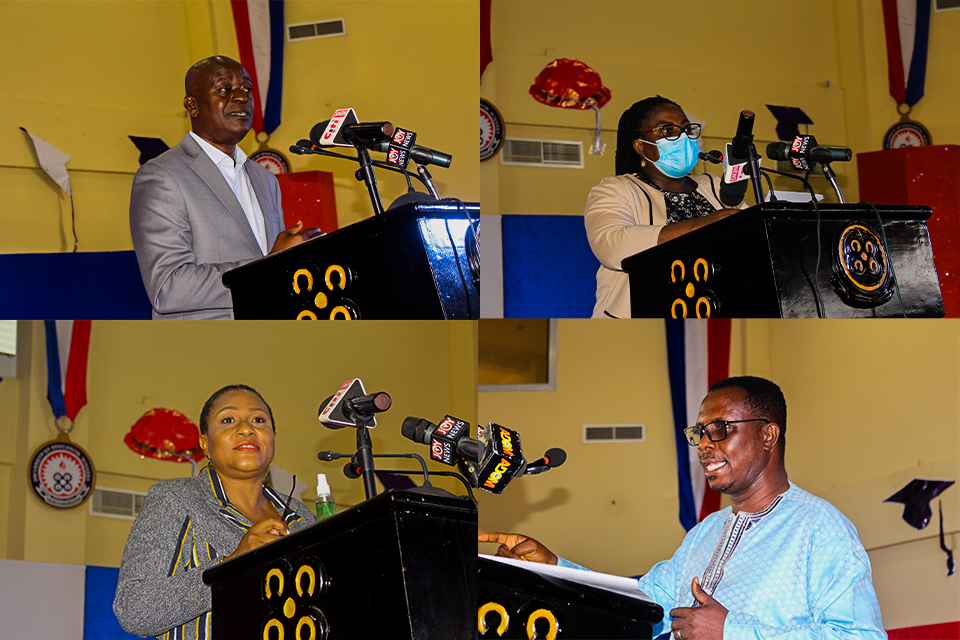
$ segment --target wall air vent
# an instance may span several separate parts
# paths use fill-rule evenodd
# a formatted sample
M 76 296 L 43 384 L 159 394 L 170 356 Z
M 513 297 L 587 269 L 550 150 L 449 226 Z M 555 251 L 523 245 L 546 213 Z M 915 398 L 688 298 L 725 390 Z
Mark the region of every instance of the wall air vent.
M 935 11 L 944 11 L 960 9 L 960 0 L 935 0 Z
M 290 24 L 286 25 L 287 29 L 287 38 L 288 42 L 298 41 L 302 40 L 346 35 L 345 19 L 334 19 L 317 22 Z
M 146 494 L 118 489 L 95 488 L 90 501 L 90 515 L 133 520 L 142 510 Z
M 551 167 L 583 168 L 582 143 L 578 142 L 513 138 L 505 138 L 500 154 L 501 164 L 506 165 L 513 165 Z
M 645 424 L 617 424 L 615 425 L 583 425 L 583 442 L 588 443 L 611 442 L 645 442 Z

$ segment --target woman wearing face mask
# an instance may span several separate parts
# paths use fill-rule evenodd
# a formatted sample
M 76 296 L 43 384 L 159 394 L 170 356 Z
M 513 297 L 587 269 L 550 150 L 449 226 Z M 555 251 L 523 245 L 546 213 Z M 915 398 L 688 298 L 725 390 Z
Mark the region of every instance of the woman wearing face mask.
M 601 263 L 597 276 L 597 300 L 592 317 L 631 317 L 628 275 L 621 270 L 621 261 L 625 258 L 734 213 L 739 209 L 725 209 L 718 199 L 719 178 L 710 174 L 688 175 L 697 165 L 699 151 L 696 140 L 701 134 L 700 125 L 692 124 L 679 106 L 666 98 L 656 96 L 637 102 L 622 115 L 618 127 L 616 158 L 616 175 L 604 178 L 589 194 L 585 211 L 585 225 L 590 246 Z

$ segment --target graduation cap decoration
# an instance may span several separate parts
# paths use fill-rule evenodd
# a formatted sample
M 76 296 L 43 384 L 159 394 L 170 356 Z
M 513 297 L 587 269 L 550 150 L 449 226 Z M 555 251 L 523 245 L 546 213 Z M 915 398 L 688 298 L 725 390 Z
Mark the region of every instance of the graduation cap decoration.
M 815 123 L 798 107 L 766 105 L 777 121 L 776 132 L 780 141 L 793 141 L 795 137 L 799 135 L 799 124 L 810 125 Z
M 132 136 L 128 136 L 141 153 L 138 161 L 141 166 L 150 160 L 160 155 L 169 149 L 168 145 L 158 138 Z
M 536 100 L 549 106 L 582 110 L 593 109 L 596 115 L 595 136 L 594 143 L 590 150 L 591 154 L 598 155 L 602 154 L 604 145 L 600 139 L 601 122 L 600 117 L 600 110 L 611 98 L 611 91 L 604 86 L 599 74 L 593 69 L 580 61 L 561 58 L 551 62 L 543 68 L 529 89 L 530 95 Z
M 953 480 L 914 479 L 883 502 L 904 503 L 903 519 L 910 525 L 919 530 L 925 528 L 932 516 L 931 501 L 949 487 L 954 484 Z M 952 575 L 955 571 L 956 566 L 952 551 L 946 547 L 944 536 L 942 508 L 942 502 L 939 508 L 940 524 L 939 536 L 940 542 L 940 547 L 947 555 L 946 563 L 948 576 Z
M 143 414 L 132 427 L 130 432 L 124 437 L 124 443 L 132 450 L 140 455 L 168 461 L 190 463 L 193 467 L 195 476 L 196 463 L 204 459 L 204 453 L 199 444 L 199 429 L 189 418 L 178 412 L 163 408 L 154 408 Z
M 904 503 L 903 519 L 914 528 L 921 530 L 927 526 L 932 515 L 931 501 L 955 482 L 951 480 L 914 479 L 883 502 Z

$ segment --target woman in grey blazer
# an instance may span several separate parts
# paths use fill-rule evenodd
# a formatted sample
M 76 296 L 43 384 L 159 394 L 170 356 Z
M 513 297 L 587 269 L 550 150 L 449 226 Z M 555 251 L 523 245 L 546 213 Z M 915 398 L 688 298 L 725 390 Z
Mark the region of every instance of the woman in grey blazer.
M 257 391 L 244 385 L 232 385 L 216 391 L 205 404 L 200 415 L 200 444 L 210 461 L 197 477 L 168 479 L 153 486 L 131 530 L 122 558 L 113 612 L 124 629 L 133 634 L 174 639 L 211 638 L 211 589 L 202 582 L 203 570 L 316 522 L 315 516 L 301 503 L 292 499 L 288 514 L 282 519 L 285 497 L 262 483 L 273 457 L 275 432 L 272 411 Z

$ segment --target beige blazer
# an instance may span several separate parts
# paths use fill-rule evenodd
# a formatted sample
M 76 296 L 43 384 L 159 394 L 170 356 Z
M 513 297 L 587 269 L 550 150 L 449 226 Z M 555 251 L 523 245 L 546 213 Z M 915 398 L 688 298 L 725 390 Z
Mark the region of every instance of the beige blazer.
M 607 176 L 589 192 L 584 217 L 588 241 L 601 266 L 597 273 L 597 299 L 593 314 L 595 318 L 610 317 L 626 318 L 631 316 L 629 281 L 627 274 L 621 270 L 621 260 L 656 245 L 661 230 L 666 224 L 666 206 L 663 193 L 632 175 Z M 697 190 L 717 209 L 724 208 L 714 191 L 719 188 L 720 178 L 711 174 L 689 175 L 698 185 Z

